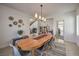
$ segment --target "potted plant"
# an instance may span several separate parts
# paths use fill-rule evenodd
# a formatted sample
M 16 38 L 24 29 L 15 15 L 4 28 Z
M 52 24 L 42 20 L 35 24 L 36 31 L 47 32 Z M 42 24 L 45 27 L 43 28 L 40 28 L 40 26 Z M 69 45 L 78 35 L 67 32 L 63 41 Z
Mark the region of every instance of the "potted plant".
M 23 33 L 23 30 L 18 30 L 17 32 L 19 35 L 21 37 Z

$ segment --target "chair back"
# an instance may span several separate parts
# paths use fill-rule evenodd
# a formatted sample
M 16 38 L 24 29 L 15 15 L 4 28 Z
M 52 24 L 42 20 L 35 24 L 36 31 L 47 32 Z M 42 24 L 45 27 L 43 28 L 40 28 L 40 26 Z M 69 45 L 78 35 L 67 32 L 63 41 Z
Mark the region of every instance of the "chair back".
M 43 50 L 42 48 L 43 51 L 47 49 L 48 47 L 48 42 L 44 43 Z
M 20 52 L 18 51 L 17 47 L 16 47 L 11 44 L 10 45 L 9 43 L 10 47 L 12 47 L 14 57 L 15 56 L 21 56 Z

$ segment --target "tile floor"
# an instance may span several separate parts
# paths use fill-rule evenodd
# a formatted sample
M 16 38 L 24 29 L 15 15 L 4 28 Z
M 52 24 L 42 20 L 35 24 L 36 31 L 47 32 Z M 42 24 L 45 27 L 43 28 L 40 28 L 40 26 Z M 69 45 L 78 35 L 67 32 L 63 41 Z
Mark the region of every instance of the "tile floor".
M 79 47 L 74 43 L 65 41 L 66 53 L 67 56 L 79 56 Z

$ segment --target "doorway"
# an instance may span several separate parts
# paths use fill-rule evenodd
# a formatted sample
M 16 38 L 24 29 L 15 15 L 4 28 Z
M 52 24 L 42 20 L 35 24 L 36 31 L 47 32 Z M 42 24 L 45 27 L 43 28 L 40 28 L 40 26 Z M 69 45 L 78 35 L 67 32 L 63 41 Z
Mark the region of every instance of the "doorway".
M 63 36 L 64 33 L 64 29 L 63 31 L 64 27 L 64 21 L 62 20 L 58 21 L 57 22 L 57 34 L 59 39 L 64 39 L 64 34 Z
M 59 44 L 64 44 L 64 20 L 59 20 L 57 21 L 57 25 L 56 38 L 56 42 L 61 43 Z

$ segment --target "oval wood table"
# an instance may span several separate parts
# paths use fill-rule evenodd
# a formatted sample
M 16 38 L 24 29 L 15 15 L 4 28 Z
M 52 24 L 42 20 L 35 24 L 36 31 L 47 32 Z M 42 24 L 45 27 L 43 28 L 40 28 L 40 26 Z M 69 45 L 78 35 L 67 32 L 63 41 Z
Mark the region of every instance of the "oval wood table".
M 22 49 L 21 50 L 23 50 L 23 51 L 31 51 L 32 52 L 32 55 L 35 55 L 34 51 L 35 51 L 37 48 L 40 48 L 45 43 L 49 41 L 53 38 L 52 34 L 45 34 L 45 35 L 43 35 L 43 36 L 41 35 L 40 37 L 39 36 L 38 37 L 34 39 L 34 38 L 27 38 L 27 39 L 22 39 L 22 40 L 19 40 L 17 41 L 16 46 Z M 42 37 L 41 37 L 42 36 Z

